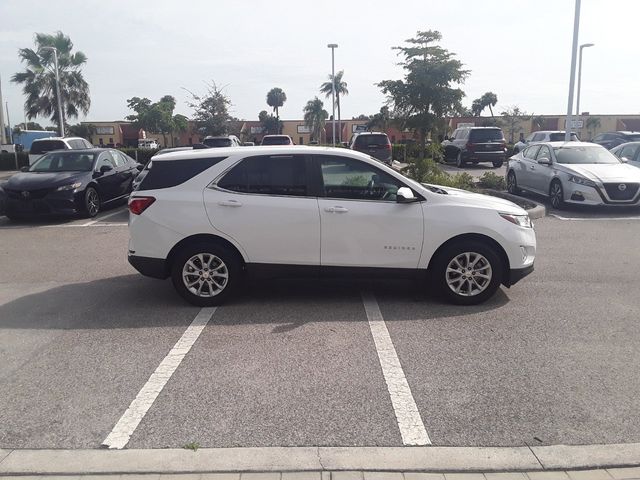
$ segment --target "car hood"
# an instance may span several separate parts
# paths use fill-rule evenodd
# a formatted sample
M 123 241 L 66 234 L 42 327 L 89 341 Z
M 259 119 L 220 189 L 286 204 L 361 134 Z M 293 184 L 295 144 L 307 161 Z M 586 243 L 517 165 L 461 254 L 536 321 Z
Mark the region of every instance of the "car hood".
M 508 200 L 488 195 L 474 193 L 460 189 L 435 185 L 430 185 L 446 192 L 446 194 L 441 194 L 445 199 L 457 204 L 461 205 L 479 207 L 496 210 L 504 213 L 508 213 L 516 215 L 523 215 L 527 213 L 523 208 Z
M 82 171 L 84 172 L 21 172 L 10 177 L 4 187 L 11 190 L 35 190 L 49 188 L 54 188 L 79 181 L 84 181 L 86 177 L 91 176 L 91 172 Z
M 603 183 L 612 182 L 636 182 L 640 183 L 640 170 L 633 166 L 626 164 L 575 164 L 571 165 L 565 164 L 560 165 L 569 173 L 574 173 L 593 181 L 599 181 Z

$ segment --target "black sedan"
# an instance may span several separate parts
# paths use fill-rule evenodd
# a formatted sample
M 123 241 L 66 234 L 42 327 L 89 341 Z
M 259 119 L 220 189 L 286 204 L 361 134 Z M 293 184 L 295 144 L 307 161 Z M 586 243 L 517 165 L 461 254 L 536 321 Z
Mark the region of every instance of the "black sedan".
M 117 150 L 100 148 L 81 150 L 64 150 L 49 152 L 29 167 L 24 167 L 21 172 L 11 177 L 3 186 L 6 197 L 5 214 L 11 219 L 42 215 L 72 215 L 81 214 L 91 217 L 97 215 L 103 205 L 126 198 L 132 190 L 132 183 L 142 166 L 130 157 Z

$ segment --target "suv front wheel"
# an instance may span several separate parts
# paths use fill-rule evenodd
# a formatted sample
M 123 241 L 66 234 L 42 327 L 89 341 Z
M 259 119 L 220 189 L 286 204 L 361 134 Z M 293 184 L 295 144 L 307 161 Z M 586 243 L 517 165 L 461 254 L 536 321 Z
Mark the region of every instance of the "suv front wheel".
M 202 307 L 221 305 L 229 296 L 233 294 L 239 284 L 242 270 L 237 254 L 222 246 L 213 244 L 199 243 L 185 248 L 177 254 L 172 265 L 171 274 L 174 286 L 180 295 L 191 304 Z
M 449 246 L 439 253 L 433 264 L 432 280 L 437 291 L 449 302 L 460 305 L 472 305 L 481 303 L 492 297 L 502 282 L 504 264 L 495 250 L 489 246 L 479 241 L 462 241 Z

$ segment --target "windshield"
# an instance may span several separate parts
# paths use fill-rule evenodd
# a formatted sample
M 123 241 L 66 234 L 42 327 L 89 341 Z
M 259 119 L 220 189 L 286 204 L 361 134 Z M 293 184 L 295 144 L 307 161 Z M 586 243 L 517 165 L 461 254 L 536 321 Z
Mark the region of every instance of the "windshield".
M 75 171 L 90 171 L 93 167 L 96 153 L 92 153 L 72 151 L 60 151 L 49 153 L 40 158 L 35 164 L 30 167 L 28 171 L 33 172 L 52 172 Z
M 558 163 L 563 164 L 616 164 L 621 163 L 619 159 L 606 149 L 597 145 L 592 146 L 566 146 L 553 148 L 558 162 Z

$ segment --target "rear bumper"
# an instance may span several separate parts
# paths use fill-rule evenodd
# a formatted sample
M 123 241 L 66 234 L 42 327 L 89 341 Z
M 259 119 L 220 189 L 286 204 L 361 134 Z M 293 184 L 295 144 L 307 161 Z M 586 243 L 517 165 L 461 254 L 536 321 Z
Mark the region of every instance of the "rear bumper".
M 160 279 L 166 279 L 169 275 L 165 260 L 160 258 L 143 257 L 134 255 L 129 252 L 128 257 L 129 262 L 140 274 L 150 277 Z
M 491 162 L 506 161 L 506 154 L 503 152 L 463 152 L 463 157 L 466 161 L 485 162 Z
M 515 284 L 530 274 L 534 271 L 534 263 L 526 267 L 518 269 L 511 269 L 509 273 L 509 277 L 506 283 L 505 281 L 505 286 L 509 287 Z

